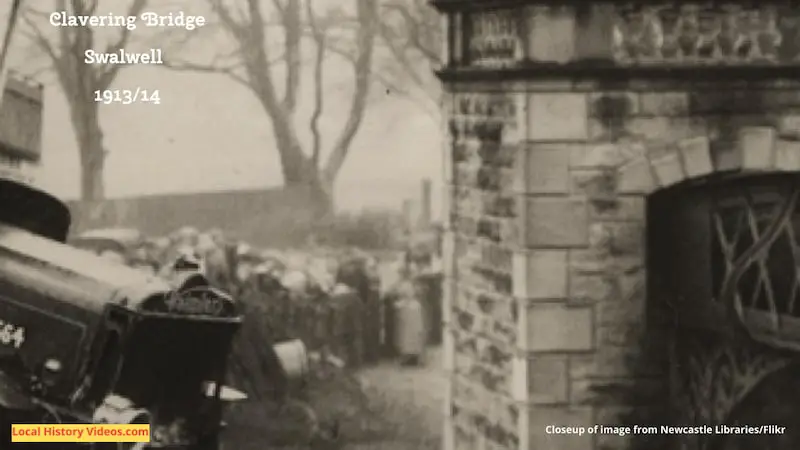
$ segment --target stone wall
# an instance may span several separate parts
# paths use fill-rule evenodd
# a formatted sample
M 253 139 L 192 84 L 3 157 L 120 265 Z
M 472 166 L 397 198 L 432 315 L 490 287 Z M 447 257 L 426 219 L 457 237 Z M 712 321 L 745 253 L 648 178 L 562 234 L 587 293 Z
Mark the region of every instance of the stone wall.
M 530 450 L 647 449 L 663 448 L 654 437 L 548 435 L 546 426 L 651 425 L 666 419 L 665 330 L 647 290 L 646 231 L 648 195 L 658 189 L 719 174 L 800 171 L 800 83 L 791 80 L 800 60 L 800 9 L 786 4 L 699 5 L 686 2 L 536 2 L 517 0 L 431 0 L 443 14 L 448 37 L 441 76 L 447 92 L 444 105 L 448 119 L 446 150 L 448 193 L 447 284 L 446 351 L 451 390 L 446 409 L 445 449 L 497 448 Z
M 632 80 L 610 86 L 596 82 L 452 83 L 449 87 L 448 174 L 450 219 L 446 253 L 454 256 L 448 263 L 447 365 L 451 379 L 446 449 L 484 448 L 533 449 L 622 449 L 632 443 L 629 436 L 558 436 L 545 434 L 546 425 L 631 424 L 632 402 L 620 393 L 633 384 L 646 393 L 663 389 L 658 364 L 642 363 L 643 337 L 646 326 L 646 274 L 644 258 L 646 195 L 661 187 L 723 171 L 800 170 L 800 89 L 789 81 L 739 84 Z M 648 425 L 641 415 L 634 423 Z

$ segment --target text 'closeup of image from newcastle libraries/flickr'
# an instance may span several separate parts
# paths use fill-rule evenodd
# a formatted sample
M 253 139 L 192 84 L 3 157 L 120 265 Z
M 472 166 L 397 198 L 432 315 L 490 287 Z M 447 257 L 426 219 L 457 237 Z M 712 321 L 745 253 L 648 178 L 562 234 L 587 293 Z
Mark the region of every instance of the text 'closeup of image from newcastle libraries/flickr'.
M 0 0 L 0 450 L 800 450 L 800 3 L 782 1 L 356 0 Z

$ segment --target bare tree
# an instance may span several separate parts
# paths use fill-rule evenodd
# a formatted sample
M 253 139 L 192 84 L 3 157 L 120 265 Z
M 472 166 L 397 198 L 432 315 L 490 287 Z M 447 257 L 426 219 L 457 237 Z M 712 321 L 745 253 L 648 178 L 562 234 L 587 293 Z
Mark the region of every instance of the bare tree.
M 81 199 L 86 200 L 100 200 L 104 198 L 103 171 L 107 152 L 104 146 L 104 138 L 99 119 L 99 102 L 94 101 L 95 91 L 109 89 L 123 65 L 90 65 L 84 63 L 84 52 L 98 45 L 94 30 L 89 27 L 58 27 L 54 37 L 45 30 L 52 29 L 47 20 L 50 14 L 29 8 L 24 11 L 25 32 L 31 39 L 35 46 L 45 54 L 68 101 L 71 121 L 79 148 L 81 172 Z M 64 11 L 69 15 L 93 16 L 98 8 L 99 0 L 54 0 L 55 11 Z M 118 37 L 107 46 L 106 52 L 117 52 L 129 45 L 130 31 L 123 27 Z M 147 0 L 131 0 L 127 15 L 138 16 L 147 4 Z
M 354 0 L 355 14 L 348 15 L 341 9 L 332 9 L 323 14 L 313 9 L 311 0 L 271 0 L 272 8 L 263 7 L 261 0 L 244 0 L 237 6 L 222 0 L 205 0 L 218 20 L 218 26 L 236 43 L 233 52 L 219 55 L 210 63 L 205 64 L 169 57 L 166 65 L 173 69 L 224 74 L 245 87 L 255 96 L 269 119 L 287 187 L 303 186 L 312 189 L 314 205 L 321 213 L 331 211 L 333 185 L 344 164 L 364 117 L 374 73 L 373 66 L 375 41 L 378 34 L 378 5 L 376 0 Z M 335 46 L 351 57 L 346 58 L 351 68 L 352 94 L 344 123 L 338 135 L 326 149 L 318 123 L 325 112 L 325 64 L 331 48 Z M 312 85 L 314 108 L 307 126 L 312 136 L 311 146 L 302 144 L 297 124 L 297 114 L 303 64 L 307 54 L 302 48 L 306 42 L 314 47 Z M 268 32 L 276 29 L 281 35 L 281 48 L 277 50 L 269 43 Z M 328 154 L 323 163 L 322 154 Z
M 442 64 L 442 47 L 444 38 L 439 14 L 430 4 L 430 0 L 385 0 L 382 5 L 379 44 L 387 50 L 382 73 L 393 76 L 394 83 L 400 85 L 412 85 L 414 91 L 421 93 L 424 99 L 433 102 L 433 106 L 438 110 L 440 85 L 433 75 L 435 69 Z

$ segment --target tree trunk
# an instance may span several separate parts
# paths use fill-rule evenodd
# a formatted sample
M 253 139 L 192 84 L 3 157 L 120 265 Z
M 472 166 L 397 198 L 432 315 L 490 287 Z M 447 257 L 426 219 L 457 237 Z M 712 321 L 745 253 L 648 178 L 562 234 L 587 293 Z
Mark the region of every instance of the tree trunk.
M 297 206 L 301 208 L 306 208 L 312 212 L 315 219 L 319 220 L 327 218 L 334 213 L 334 201 L 331 183 L 324 183 L 320 178 L 320 171 L 311 172 L 309 171 L 304 174 L 304 178 L 300 179 L 295 178 L 285 180 L 284 187 L 291 190 L 294 189 L 306 191 L 306 204 Z
M 332 183 L 329 183 L 324 180 L 320 180 L 320 172 L 317 172 L 317 178 L 311 192 L 311 203 L 315 211 L 320 219 L 325 219 L 335 213 L 335 206 Z
M 323 179 L 323 173 L 316 166 L 313 160 L 304 153 L 301 146 L 289 131 L 281 132 L 280 128 L 274 127 L 284 182 L 284 186 L 288 189 L 304 189 L 307 193 L 307 204 L 299 207 L 308 207 L 317 219 L 328 217 L 334 211 L 332 183 Z
M 72 121 L 76 132 L 79 148 L 81 168 L 81 199 L 87 201 L 98 201 L 104 199 L 105 193 L 103 176 L 106 153 L 103 143 L 103 134 L 99 122 L 97 103 L 92 102 L 87 105 L 73 105 Z

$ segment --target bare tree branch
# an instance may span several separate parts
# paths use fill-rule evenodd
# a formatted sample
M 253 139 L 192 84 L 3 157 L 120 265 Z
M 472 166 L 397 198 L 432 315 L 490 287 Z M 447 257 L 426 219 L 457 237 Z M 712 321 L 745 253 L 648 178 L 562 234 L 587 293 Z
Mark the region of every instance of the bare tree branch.
M 325 60 L 326 44 L 325 30 L 321 28 L 316 19 L 315 14 L 311 7 L 311 0 L 306 0 L 306 12 L 311 29 L 313 38 L 315 42 L 315 54 L 313 79 L 314 87 L 314 107 L 310 122 L 310 129 L 313 137 L 311 161 L 313 166 L 318 169 L 321 150 L 321 134 L 319 128 L 319 122 L 324 110 L 323 80 L 324 64 Z
M 283 103 L 284 108 L 291 113 L 295 111 L 298 91 L 300 84 L 301 25 L 301 0 L 290 0 L 281 11 L 284 22 L 284 29 L 285 39 L 284 46 L 286 67 L 285 82 L 285 89 Z M 279 4 L 279 0 L 274 0 L 275 3 Z
M 415 65 L 408 57 L 405 50 L 395 43 L 386 24 L 380 24 L 380 34 L 382 41 L 387 47 L 393 57 L 402 67 L 404 71 L 411 79 L 414 84 L 419 88 L 424 89 L 426 85 L 423 79 L 419 75 L 415 69 Z
M 379 30 L 379 42 L 389 55 L 389 59 L 384 62 L 389 66 L 379 70 L 391 75 L 397 84 L 404 84 L 403 81 L 410 82 L 411 91 L 407 97 L 418 103 L 428 114 L 438 109 L 438 104 L 440 100 L 438 83 L 433 79 L 431 68 L 440 64 L 442 41 L 444 37 L 440 26 L 439 14 L 424 0 L 385 0 L 382 4 L 382 18 Z
M 102 71 L 99 78 L 100 89 L 104 89 L 108 88 L 115 78 L 123 65 L 119 64 L 108 64 Z M 123 27 L 119 37 L 115 42 L 109 45 L 106 51 L 108 53 L 116 53 L 128 45 L 131 31 L 127 27 Z M 127 16 L 139 16 L 147 4 L 148 0 L 133 0 L 127 12 Z M 94 6 L 96 9 L 96 0 Z
M 239 84 L 252 90 L 252 86 L 247 79 L 236 73 L 237 69 L 241 68 L 241 64 L 236 64 L 229 66 L 221 66 L 213 64 L 200 64 L 187 61 L 174 60 L 170 59 L 164 59 L 163 64 L 166 68 L 177 71 L 192 72 L 212 73 L 224 75 L 228 77 Z
M 88 0 L 84 3 L 86 4 L 84 11 L 85 11 L 87 15 L 95 15 L 98 7 L 98 0 Z M 79 2 L 82 0 L 73 0 L 73 2 Z
M 360 126 L 366 105 L 370 86 L 376 29 L 379 21 L 377 3 L 373 0 L 357 0 L 357 13 L 360 25 L 357 37 L 358 56 L 353 66 L 355 81 L 355 91 L 347 121 L 326 163 L 322 173 L 322 180 L 328 184 L 332 184 L 342 167 L 350 149 L 352 141 Z
M 261 94 L 266 103 L 269 110 L 276 114 L 286 115 L 286 111 L 278 104 L 269 61 L 269 56 L 266 45 L 265 24 L 259 5 L 259 0 L 247 0 L 250 21 L 246 27 L 246 34 L 239 43 L 244 51 L 243 58 L 251 81 Z
M 280 0 L 272 0 L 272 2 L 275 8 L 278 12 L 281 17 L 282 22 L 283 22 L 287 7 L 286 5 L 280 2 Z M 298 2 L 296 0 L 289 0 L 289 4 Z M 293 5 L 289 5 L 290 8 Z
M 237 21 L 229 9 L 223 5 L 221 0 L 207 0 L 212 10 L 221 21 L 225 28 L 235 37 L 239 40 L 243 39 L 246 34 L 245 25 Z
M 28 27 L 23 32 L 45 55 L 68 101 L 69 115 L 78 143 L 81 168 L 81 194 L 83 199 L 98 200 L 104 197 L 103 174 L 104 164 L 107 152 L 104 143 L 104 136 L 99 119 L 99 103 L 94 100 L 94 91 L 108 89 L 124 65 L 89 65 L 84 62 L 85 51 L 94 48 L 98 45 L 94 30 L 89 26 L 52 28 L 53 35 L 49 37 L 44 30 L 49 29 L 49 14 L 32 8 L 26 8 L 23 20 Z M 65 12 L 69 15 L 84 16 L 96 15 L 99 8 L 99 0 L 54 0 L 54 10 Z M 108 46 L 107 52 L 116 52 L 130 44 L 131 32 L 124 28 L 117 39 Z M 148 0 L 131 0 L 127 14 L 138 15 L 144 10 Z
M 406 97 L 410 97 L 411 93 L 409 90 L 397 83 L 389 79 L 387 75 L 378 71 L 374 71 L 371 75 L 374 81 L 389 90 L 399 95 Z M 326 38 L 325 44 L 328 51 L 354 64 L 356 60 L 356 55 L 351 51 L 346 50 L 336 43 L 332 42 L 332 39 Z
M 429 43 L 423 42 L 422 37 L 427 35 L 431 29 L 438 29 L 438 23 L 429 23 L 414 16 L 411 11 L 407 3 L 411 1 L 413 4 L 412 8 L 418 9 L 423 8 L 430 8 L 427 4 L 420 4 L 413 0 L 401 0 L 388 3 L 385 5 L 385 9 L 390 12 L 396 12 L 402 17 L 406 30 L 405 37 L 411 46 L 421 53 L 427 59 L 432 62 L 439 63 L 441 57 L 440 52 Z M 434 14 L 431 9 L 430 14 Z M 432 17 L 436 17 L 435 13 Z
M 224 64 L 216 60 L 209 64 L 191 63 L 187 61 L 169 61 L 165 66 L 172 69 L 225 74 L 254 93 L 269 118 L 275 145 L 267 147 L 278 151 L 286 184 L 310 186 L 329 196 L 336 177 L 343 165 L 353 141 L 362 123 L 372 85 L 375 81 L 391 84 L 391 77 L 384 77 L 373 70 L 375 45 L 378 34 L 378 2 L 374 0 L 354 0 L 356 17 L 342 8 L 331 8 L 323 16 L 314 10 L 312 0 L 272 0 L 272 5 L 283 29 L 282 54 L 280 58 L 273 57 L 266 34 L 268 28 L 275 24 L 267 22 L 268 12 L 262 10 L 263 0 L 246 0 L 239 2 L 246 10 L 238 14 L 229 6 L 224 6 L 221 0 L 206 0 L 219 20 L 221 26 L 233 40 L 239 65 Z M 353 91 L 351 102 L 344 124 L 330 149 L 325 164 L 320 164 L 325 145 L 320 123 L 325 112 L 326 89 L 342 90 L 325 81 L 325 66 L 329 55 L 341 56 L 351 68 Z M 300 92 L 304 63 L 303 38 L 314 44 L 311 61 L 312 82 L 309 86 L 314 106 L 307 126 L 313 139 L 308 148 L 304 148 L 297 130 L 294 117 Z M 277 62 L 281 63 L 284 91 L 278 95 L 273 66 Z M 400 91 L 400 86 L 393 86 L 392 90 Z M 352 53 L 347 50 L 350 45 L 354 46 Z M 351 44 L 345 45 L 344 41 L 349 39 Z
M 26 30 L 22 32 L 41 50 L 56 64 L 59 60 L 58 55 L 53 45 L 42 32 L 37 25 L 27 14 L 23 14 L 21 17 L 27 24 L 30 29 L 30 33 Z

